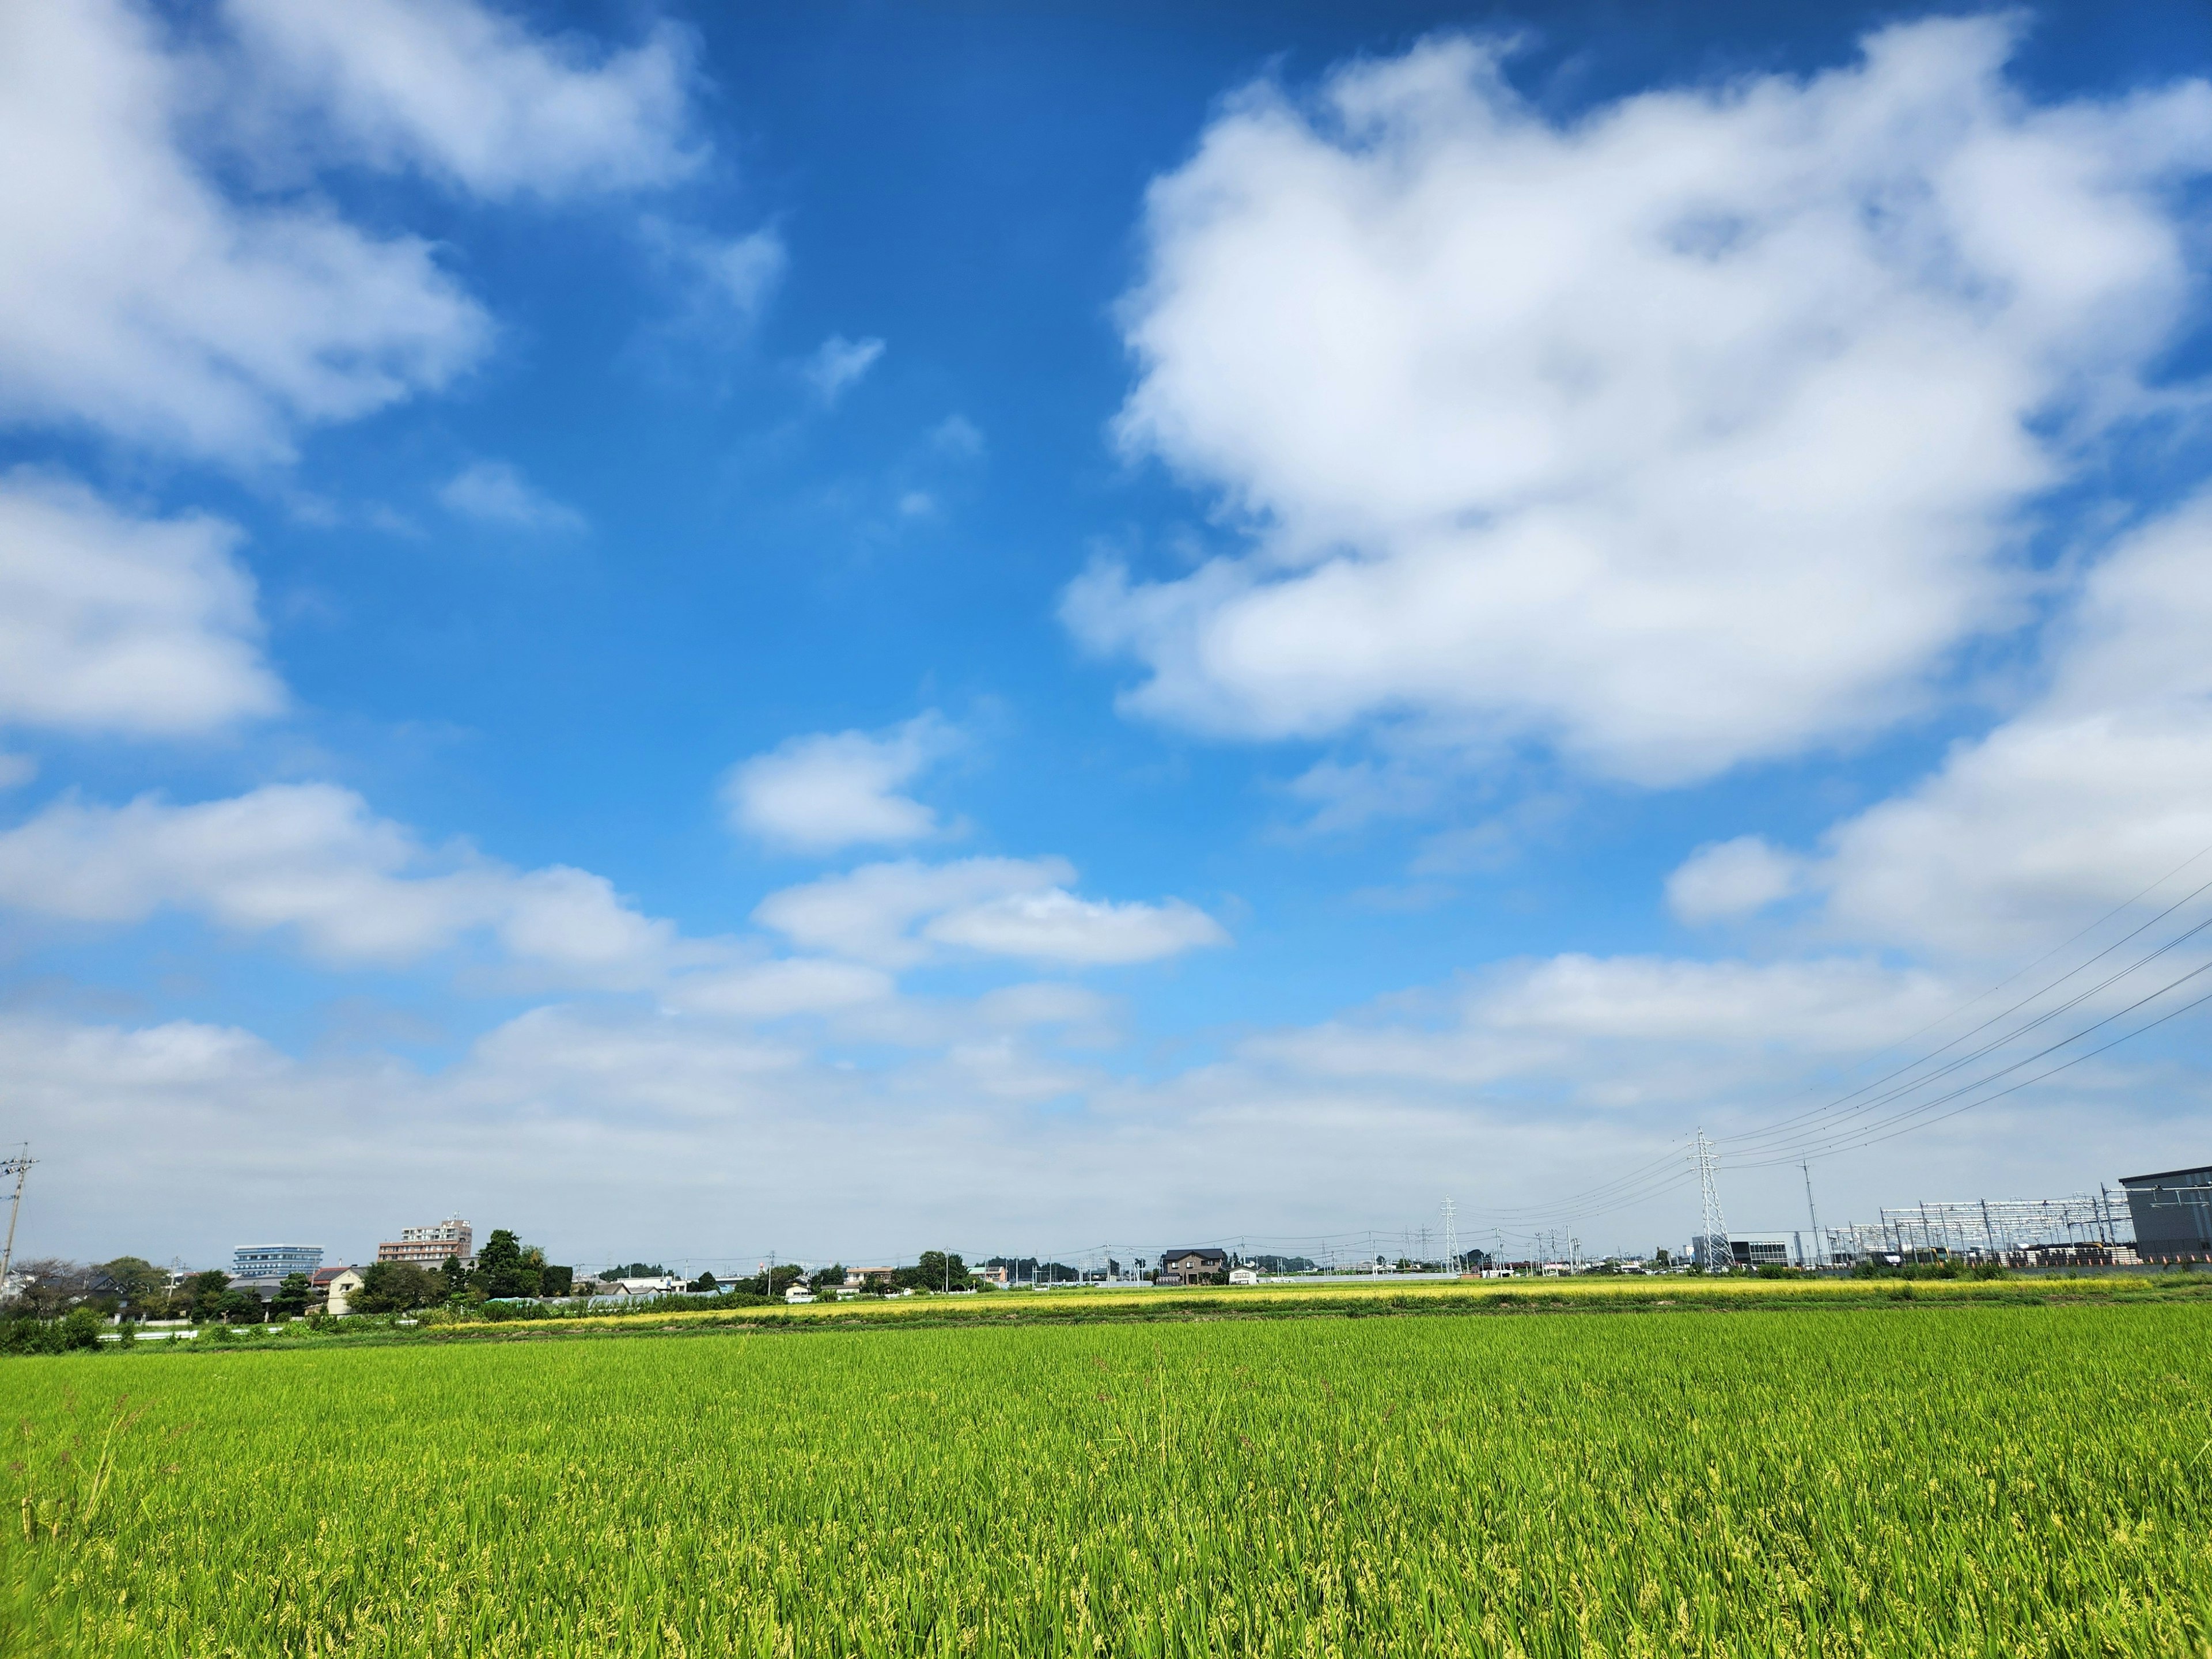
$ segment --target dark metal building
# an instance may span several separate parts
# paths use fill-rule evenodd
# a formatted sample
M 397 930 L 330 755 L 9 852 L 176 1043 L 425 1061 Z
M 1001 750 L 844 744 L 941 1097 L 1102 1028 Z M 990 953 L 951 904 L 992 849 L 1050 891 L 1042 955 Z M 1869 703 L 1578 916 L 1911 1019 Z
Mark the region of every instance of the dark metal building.
M 2212 1261 L 2212 1165 L 2122 1178 L 2136 1231 L 2136 1249 L 2143 1261 Z

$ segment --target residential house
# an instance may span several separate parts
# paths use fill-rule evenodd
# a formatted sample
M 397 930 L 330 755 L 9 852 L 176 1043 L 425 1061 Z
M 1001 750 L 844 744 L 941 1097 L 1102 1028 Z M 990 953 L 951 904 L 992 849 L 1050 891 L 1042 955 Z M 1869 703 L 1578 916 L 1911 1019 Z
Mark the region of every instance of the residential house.
M 350 1311 L 350 1299 L 360 1291 L 363 1283 L 362 1273 L 357 1266 L 321 1269 L 311 1279 L 312 1289 L 322 1300 L 326 1311 L 333 1316 L 343 1316 Z
M 1158 1281 L 1162 1285 L 1211 1283 L 1230 1269 L 1230 1262 L 1225 1250 L 1206 1247 L 1166 1251 L 1161 1257 Z

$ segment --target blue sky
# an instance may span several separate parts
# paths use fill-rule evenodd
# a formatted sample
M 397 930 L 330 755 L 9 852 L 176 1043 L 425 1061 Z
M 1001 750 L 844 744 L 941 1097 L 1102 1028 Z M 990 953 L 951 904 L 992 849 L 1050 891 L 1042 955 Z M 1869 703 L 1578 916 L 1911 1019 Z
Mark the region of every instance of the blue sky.
M 339 1258 L 453 1209 L 577 1258 L 896 1255 L 947 1237 L 971 1253 L 1401 1233 L 1454 1198 L 1472 1233 L 1559 1224 L 1598 1249 L 1680 1242 L 1696 1221 L 1681 1141 L 1700 1122 L 1723 1137 L 1732 1220 L 1802 1225 L 1802 1182 L 1759 1126 L 1974 1024 L 1978 994 L 2093 926 L 2041 984 L 2180 894 L 2212 829 L 2203 392 L 2212 21 L 2179 3 L 1991 12 L 1733 6 L 703 9 L 362 1 L 347 24 L 264 0 L 167 9 L 106 1 L 8 21 L 0 126 L 33 161 L 0 201 L 0 1035 L 15 1078 L 0 1133 L 34 1143 L 33 1250 L 211 1259 L 246 1237 L 312 1236 Z M 1827 1219 L 1922 1198 L 2068 1192 L 2204 1155 L 2200 1017 L 1900 1140 L 1807 1139 Z M 1646 1164 L 1661 1171 L 1615 1203 L 1577 1195 Z

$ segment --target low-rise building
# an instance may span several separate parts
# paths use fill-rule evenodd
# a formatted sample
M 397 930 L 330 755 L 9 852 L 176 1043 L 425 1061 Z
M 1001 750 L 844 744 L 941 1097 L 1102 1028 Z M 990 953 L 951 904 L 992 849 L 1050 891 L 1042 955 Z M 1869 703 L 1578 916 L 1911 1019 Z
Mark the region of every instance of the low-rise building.
M 1160 1260 L 1158 1282 L 1164 1285 L 1210 1283 L 1230 1268 L 1226 1251 L 1210 1247 L 1202 1247 L 1165 1251 Z
M 359 1267 L 348 1266 L 325 1270 L 313 1276 L 311 1283 L 322 1297 L 325 1310 L 333 1316 L 343 1316 L 350 1311 L 350 1299 L 360 1292 L 364 1281 Z
M 1802 1252 L 1798 1239 L 1790 1233 L 1731 1233 L 1728 1241 L 1735 1266 L 1753 1267 L 1770 1266 L 1787 1267 L 1796 1265 Z
M 435 1270 L 449 1257 L 458 1257 L 467 1266 L 473 1259 L 473 1234 L 471 1224 L 456 1216 L 437 1224 L 402 1229 L 399 1239 L 379 1243 L 375 1259 L 379 1261 L 406 1261 Z
M 1233 1285 L 1258 1285 L 1261 1276 L 1255 1269 L 1246 1267 L 1237 1267 L 1231 1270 L 1228 1276 L 1229 1283 Z
M 273 1300 L 279 1292 L 283 1281 L 280 1277 L 270 1275 L 242 1276 L 234 1274 L 228 1282 L 229 1290 L 252 1297 L 264 1304 Z
M 803 1280 L 788 1286 L 784 1294 L 784 1299 L 791 1304 L 811 1304 L 814 1299 L 813 1292 Z
M 849 1267 L 846 1270 L 845 1286 L 849 1289 L 890 1288 L 896 1270 L 890 1266 Z
M 2122 1178 L 2136 1236 L 2136 1250 L 2143 1262 L 2212 1261 L 2212 1165 Z
M 676 1293 L 685 1290 L 685 1281 L 673 1275 L 617 1278 L 611 1281 L 613 1294 L 631 1297 L 650 1297 Z
M 231 1273 L 234 1279 L 283 1278 L 295 1272 L 313 1275 L 323 1265 L 324 1248 L 301 1244 L 264 1244 L 234 1247 Z

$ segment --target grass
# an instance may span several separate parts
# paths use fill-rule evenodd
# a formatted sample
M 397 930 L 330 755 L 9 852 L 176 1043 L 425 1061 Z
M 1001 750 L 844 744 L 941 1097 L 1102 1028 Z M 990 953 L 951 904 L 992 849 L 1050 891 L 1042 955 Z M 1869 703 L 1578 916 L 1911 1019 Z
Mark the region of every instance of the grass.
M 1002 1328 L 817 1322 L 812 1340 L 733 1333 L 683 1341 L 505 1342 L 18 1359 L 0 1365 L 28 1522 L 0 1545 L 0 1646 L 9 1651 L 133 1654 L 1893 1654 L 2212 1655 L 2212 1307 L 2194 1300 L 1946 1300 L 1922 1284 L 1909 1304 L 1751 1305 L 1729 1316 L 1204 1319 Z

